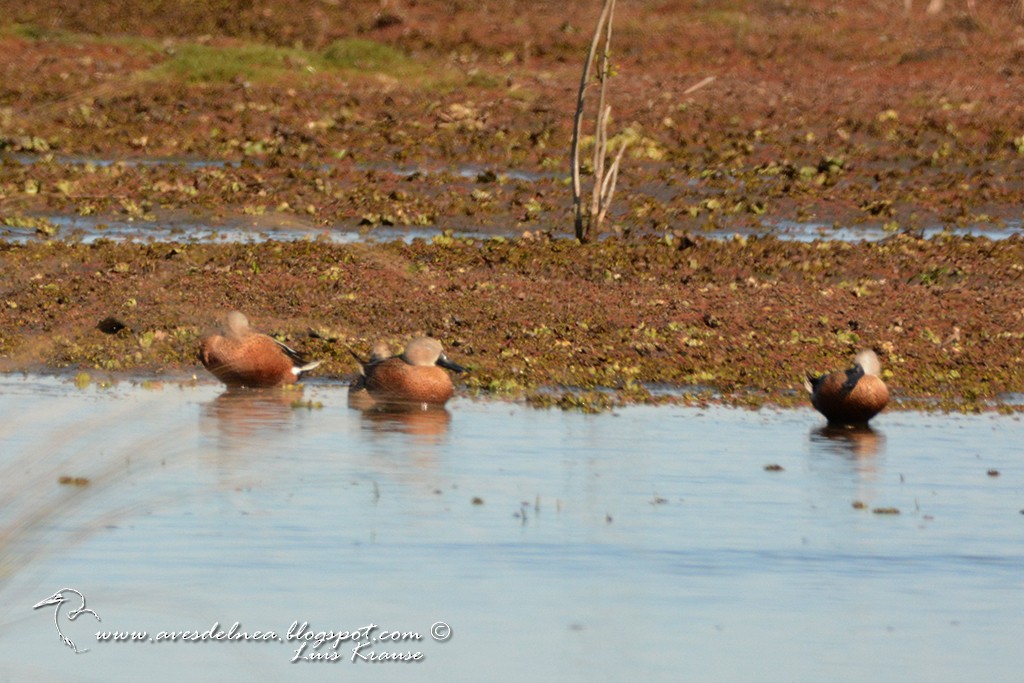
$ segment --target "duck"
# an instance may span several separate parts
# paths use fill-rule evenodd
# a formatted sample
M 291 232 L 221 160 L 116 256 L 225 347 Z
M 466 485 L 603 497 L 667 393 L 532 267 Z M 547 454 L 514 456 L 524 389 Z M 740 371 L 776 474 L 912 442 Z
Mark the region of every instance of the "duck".
M 204 367 L 228 387 L 273 387 L 296 382 L 306 373 L 320 365 L 321 361 L 308 361 L 295 350 L 269 336 L 252 330 L 248 318 L 238 310 L 227 314 L 222 332 L 205 337 L 200 343 L 199 357 Z
M 830 425 L 865 425 L 885 407 L 889 399 L 888 389 L 881 378 L 881 364 L 875 352 L 867 348 L 856 355 L 854 365 L 849 369 L 818 376 L 808 375 L 805 380 L 805 387 L 810 395 L 813 406 L 827 418 Z
M 353 349 L 349 348 L 349 352 L 356 360 L 360 367 L 360 374 L 350 386 L 350 394 L 355 391 L 366 391 L 366 368 L 377 364 L 393 356 L 389 345 L 385 342 L 379 341 L 372 346 L 369 359 L 363 360 Z
M 353 352 L 360 364 L 361 376 L 351 387 L 350 391 L 365 390 L 374 401 L 388 403 L 410 403 L 436 405 L 443 405 L 454 395 L 454 387 L 450 376 L 444 369 L 459 373 L 466 372 L 465 368 L 448 359 L 444 352 L 441 342 L 431 337 L 418 337 L 411 340 L 400 355 L 390 355 L 390 349 L 381 343 L 375 346 L 369 360 L 363 361 Z

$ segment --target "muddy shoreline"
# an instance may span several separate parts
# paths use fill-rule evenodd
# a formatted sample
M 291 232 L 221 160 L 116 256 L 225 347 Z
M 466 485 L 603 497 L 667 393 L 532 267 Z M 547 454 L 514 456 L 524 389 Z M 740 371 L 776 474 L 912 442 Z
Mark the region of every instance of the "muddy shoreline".
M 745 405 L 806 403 L 801 388 L 803 373 L 844 367 L 859 347 L 878 349 L 889 385 L 903 406 L 979 410 L 1024 390 L 1021 362 L 1024 239 L 895 237 L 879 243 L 785 242 L 776 239 L 605 241 L 584 246 L 565 239 L 458 239 L 442 236 L 427 242 L 335 245 L 312 241 L 245 245 L 93 243 L 0 244 L 0 265 L 6 277 L 0 316 L 0 351 L 4 371 L 65 367 L 120 373 L 203 372 L 195 358 L 198 341 L 228 309 L 243 309 L 256 327 L 325 362 L 315 375 L 347 382 L 357 370 L 347 348 L 365 353 L 379 339 L 399 348 L 414 334 L 431 334 L 442 339 L 451 357 L 472 370 L 461 379 L 461 390 L 548 403 L 602 407 L 621 402 L 671 400 L 681 394 Z M 112 336 L 97 329 L 97 322 L 112 315 L 128 326 Z

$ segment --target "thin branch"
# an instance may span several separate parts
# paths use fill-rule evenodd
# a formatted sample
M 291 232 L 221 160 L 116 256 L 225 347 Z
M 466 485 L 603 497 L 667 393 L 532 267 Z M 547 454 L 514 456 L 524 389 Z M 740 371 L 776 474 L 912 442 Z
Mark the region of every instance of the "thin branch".
M 605 161 L 607 146 L 607 127 L 610 116 L 611 107 L 608 105 L 599 110 L 598 120 L 596 126 L 593 165 L 594 184 L 592 190 L 590 213 L 591 219 L 589 227 L 592 228 L 600 224 L 593 219 L 598 215 L 600 208 L 600 186 L 605 175 Z M 601 98 L 603 102 L 604 89 L 602 82 Z
M 602 184 L 602 206 L 597 216 L 596 225 L 602 225 L 614 195 L 620 163 L 624 153 L 628 145 L 628 141 L 624 140 L 618 152 L 609 169 L 609 171 Z
M 593 163 L 594 178 L 588 232 L 602 223 L 594 217 L 600 216 L 601 194 L 600 186 L 605 175 L 605 162 L 607 151 L 607 128 L 611 109 L 610 105 L 606 105 L 606 95 L 609 72 L 609 58 L 612 30 L 612 19 L 614 10 L 615 0 L 609 0 L 607 4 L 608 10 L 608 17 L 604 33 L 604 47 L 599 56 L 598 78 L 600 85 Z
M 611 203 L 611 198 L 613 194 L 620 164 L 625 151 L 629 144 L 627 140 L 623 140 L 618 152 L 602 185 L 602 203 L 606 206 Z
M 581 188 L 579 154 L 580 137 L 584 107 L 585 92 L 590 78 L 591 65 L 594 61 L 602 31 L 610 13 L 611 2 L 606 0 L 598 21 L 581 78 L 580 87 L 578 93 L 571 148 L 571 157 L 573 196 L 575 215 L 575 231 L 577 239 L 582 240 L 586 237 L 583 226 L 582 203 L 582 193 Z

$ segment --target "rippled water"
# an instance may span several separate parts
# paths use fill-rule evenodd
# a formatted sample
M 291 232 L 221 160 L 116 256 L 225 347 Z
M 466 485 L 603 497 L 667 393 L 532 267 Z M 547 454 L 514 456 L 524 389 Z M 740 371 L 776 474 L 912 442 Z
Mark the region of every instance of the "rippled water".
M 828 432 L 810 409 L 793 411 L 635 407 L 595 416 L 456 398 L 447 410 L 401 414 L 363 413 L 348 407 L 344 386 L 308 385 L 297 408 L 295 392 L 226 393 L 214 383 L 130 382 L 79 389 L 67 378 L 0 375 L 0 480 L 3 492 L 0 648 L 5 680 L 21 681 L 340 680 L 998 681 L 1019 678 L 1019 620 L 1024 600 L 1024 473 L 1019 452 L 1024 432 L 1019 418 L 887 412 L 870 432 Z M 287 639 L 288 628 L 308 621 L 308 631 L 416 631 L 422 639 L 365 646 L 359 652 L 422 652 L 422 662 L 352 663 L 354 641 L 339 643 L 340 662 L 290 662 L 303 641 Z M 69 622 L 70 602 L 58 618 L 65 634 L 87 653 L 75 655 L 56 635 L 53 607 L 31 607 L 64 586 L 80 590 L 103 622 L 86 613 Z M 148 642 L 162 631 L 211 631 L 216 621 L 222 631 L 273 631 L 285 642 Z M 95 632 L 147 632 L 143 642 L 97 642 Z

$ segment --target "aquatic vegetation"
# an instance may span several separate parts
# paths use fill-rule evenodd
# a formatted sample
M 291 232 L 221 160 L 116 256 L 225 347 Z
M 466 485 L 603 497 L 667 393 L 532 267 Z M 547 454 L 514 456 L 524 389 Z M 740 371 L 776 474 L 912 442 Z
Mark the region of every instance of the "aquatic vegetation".
M 423 66 L 392 46 L 371 40 L 355 38 L 335 40 L 320 52 L 322 62 L 334 68 L 365 72 L 383 73 L 397 77 L 405 75 L 418 75 L 423 73 Z
M 164 79 L 169 77 L 197 83 L 229 83 L 237 79 L 261 80 L 266 81 L 286 77 L 308 77 L 324 70 L 348 70 L 362 74 L 378 73 L 396 77 L 420 75 L 425 71 L 423 67 L 392 47 L 366 39 L 345 39 L 334 41 L 321 51 L 265 45 L 254 43 L 215 45 L 182 42 L 170 49 L 168 59 L 141 75 L 142 79 Z
M 563 94 L 576 83 L 590 32 L 564 20 L 562 6 L 538 6 L 527 15 L 455 3 L 438 22 L 435 2 L 382 10 L 377 3 L 324 4 L 300 14 L 281 0 L 241 9 L 231 3 L 191 4 L 170 16 L 159 2 L 88 9 L 45 1 L 5 5 L 13 23 L 0 33 L 7 99 L 0 103 L 0 191 L 5 197 L 5 236 L 32 244 L 0 244 L 4 368 L 53 367 L 110 371 L 190 371 L 205 319 L 259 301 L 259 315 L 281 315 L 274 330 L 323 358 L 326 375 L 344 379 L 355 371 L 339 347 L 380 335 L 400 344 L 412 328 L 440 337 L 474 366 L 460 389 L 585 410 L 636 402 L 723 400 L 740 405 L 807 405 L 796 389 L 803 372 L 865 344 L 879 349 L 900 408 L 1016 411 L 996 398 L 1020 388 L 1020 237 L 995 242 L 951 234 L 959 226 L 1009 235 L 1018 232 L 1024 185 L 1019 180 L 1020 134 L 999 103 L 1013 100 L 1018 62 L 1012 28 L 1001 15 L 979 7 L 984 33 L 954 24 L 905 24 L 897 7 L 864 14 L 841 0 L 834 12 L 814 13 L 743 1 L 723 10 L 665 13 L 640 5 L 619 21 L 612 59 L 621 73 L 658 76 L 614 79 L 616 116 L 609 149 L 629 141 L 629 175 L 620 179 L 605 239 L 575 245 L 564 155 L 573 131 Z M 229 231 L 249 231 L 255 240 L 281 229 L 303 231 L 309 239 L 285 245 L 144 244 L 150 234 L 188 239 L 183 224 L 207 227 L 213 242 Z M 409 243 L 329 245 L 322 236 L 357 232 L 365 238 L 422 235 Z M 973 88 L 968 100 L 933 75 L 953 71 Z M 883 238 L 869 245 L 827 241 L 842 232 Z M 93 327 L 112 316 L 129 328 L 105 336 Z M 74 241 L 128 234 L 141 244 Z M 821 69 L 838 69 L 851 76 L 825 86 Z M 762 238 L 789 230 L 809 244 Z M 772 74 L 787 73 L 784 90 Z
M 289 405 L 293 409 L 304 409 L 309 411 L 323 409 L 323 402 L 315 400 L 308 399 L 306 400 L 298 400 L 294 401 Z

